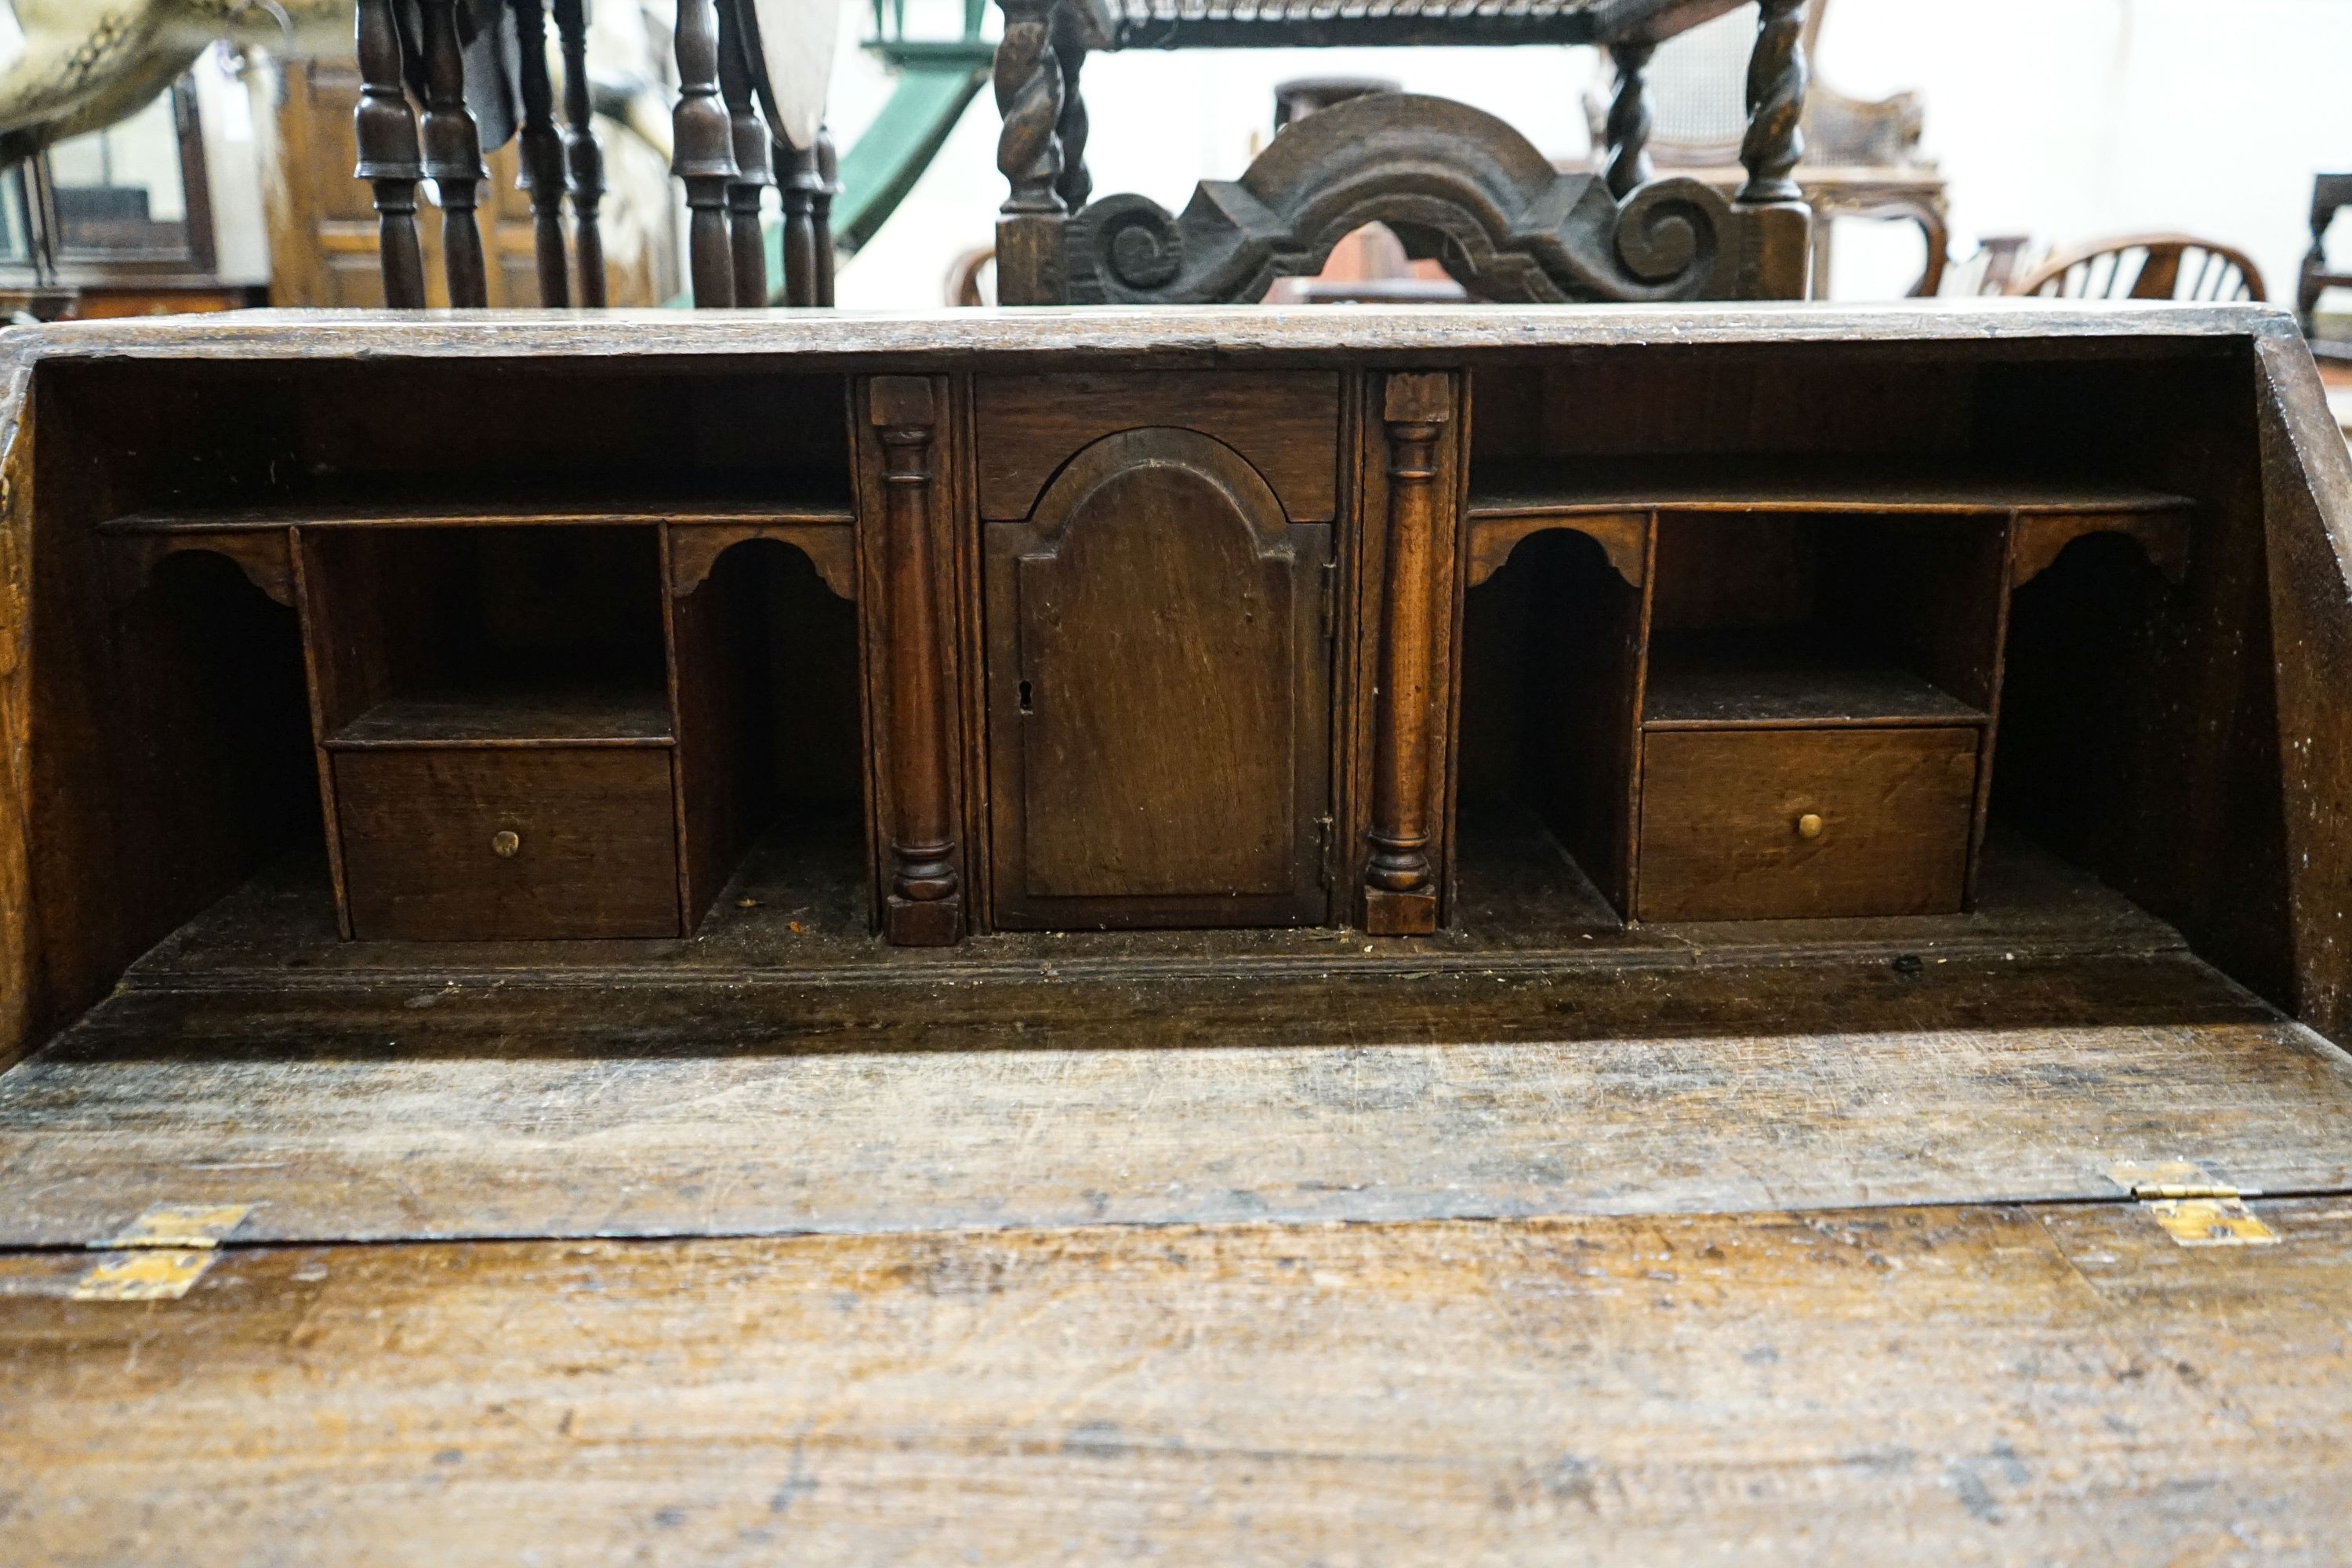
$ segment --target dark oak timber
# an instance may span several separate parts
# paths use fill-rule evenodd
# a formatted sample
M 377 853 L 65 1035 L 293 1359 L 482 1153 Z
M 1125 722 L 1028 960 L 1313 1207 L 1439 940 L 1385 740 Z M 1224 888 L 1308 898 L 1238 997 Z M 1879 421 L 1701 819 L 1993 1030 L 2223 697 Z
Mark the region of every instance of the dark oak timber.
M 424 267 L 416 221 L 416 186 L 427 173 L 419 152 L 417 120 L 406 95 L 402 45 L 393 9 L 394 0 L 361 0 L 355 9 L 356 57 L 363 85 L 354 116 L 354 134 L 359 159 L 354 176 L 369 181 L 379 218 L 379 255 L 386 306 L 394 309 L 424 309 L 425 302 Z
M 1543 906 L 1480 901 L 1459 856 L 1499 856 L 1576 941 L 1712 914 L 1759 921 L 1969 919 L 1989 845 L 2013 832 L 2109 880 L 2266 996 L 2325 998 L 2326 896 L 2287 847 L 2330 713 L 2279 672 L 2302 656 L 2259 616 L 2280 502 L 2264 489 L 2255 405 L 2276 318 L 2252 310 L 1918 311 L 1689 310 L 1665 342 L 1648 312 L 1135 313 L 745 322 L 351 320 L 62 329 L 14 341 L 21 411 L 37 391 L 52 437 L 15 497 L 21 541 L 54 565 L 32 760 L 25 1037 L 71 1017 L 143 951 L 283 853 L 326 854 L 321 916 L 381 928 L 397 836 L 341 798 L 352 759 L 433 754 L 477 777 L 625 752 L 672 754 L 668 789 L 633 789 L 629 832 L 669 845 L 675 931 L 696 930 L 760 844 L 787 897 L 862 900 L 887 947 L 961 943 L 982 970 L 1024 929 L 1364 929 L 1406 957 Z M 1738 823 L 1770 875 L 1709 870 Z M 98 409 L 164 434 L 132 450 L 110 438 Z M 150 748 L 93 718 L 138 707 Z M 1236 936 L 1210 954 L 1301 957 Z M 480 836 L 456 815 L 430 843 Z
M 766 260 L 761 221 L 765 191 L 774 183 L 770 132 L 754 100 L 752 47 L 741 8 L 751 0 L 719 0 L 718 6 L 717 70 L 721 97 L 729 118 L 736 176 L 726 186 L 733 303 L 749 309 L 767 305 Z
M 486 266 L 476 210 L 480 184 L 488 178 L 475 122 L 464 99 L 464 64 L 457 10 L 458 0 L 418 0 L 423 29 L 425 109 L 421 125 L 424 173 L 435 181 L 443 214 L 443 252 L 449 301 L 453 308 L 478 308 L 487 304 Z
M 551 0 L 563 64 L 564 148 L 566 182 L 573 210 L 573 244 L 581 306 L 602 309 L 607 300 L 600 213 L 604 186 L 603 155 L 593 130 L 586 54 L 585 0 Z
M 963 934 L 963 908 L 949 772 L 951 753 L 947 727 L 949 679 L 940 654 L 945 639 L 935 576 L 938 489 L 933 464 L 941 413 L 938 384 L 927 378 L 878 377 L 869 386 L 869 419 L 880 446 L 886 602 L 888 631 L 893 821 L 889 824 L 890 882 L 884 907 L 885 928 L 892 942 L 930 947 L 956 942 Z
M 729 191 L 740 176 L 734 154 L 735 127 L 720 86 L 722 44 L 717 0 L 683 0 L 677 6 L 674 45 L 680 94 L 673 113 L 673 152 L 671 172 L 685 184 L 689 213 L 689 273 L 693 302 L 698 309 L 726 308 L 735 303 L 734 268 L 730 226 Z
M 530 193 L 534 228 L 534 253 L 540 303 L 554 309 L 570 305 L 572 299 L 562 213 L 567 184 L 563 139 L 553 120 L 553 89 L 547 65 L 546 11 L 541 0 L 510 0 L 518 49 L 517 61 L 523 116 L 519 133 L 522 166 L 520 178 Z
M 1387 482 L 1385 585 L 1380 632 L 1379 687 L 1375 710 L 1370 853 L 1364 872 L 1365 926 L 1374 935 L 1424 934 L 1436 927 L 1438 891 L 1430 850 L 1433 834 L 1429 811 L 1432 747 L 1430 666 L 1437 647 L 1436 561 L 1450 542 L 1445 498 L 1439 490 L 1438 442 L 1454 411 L 1451 378 L 1434 374 L 1392 374 L 1386 379 L 1381 409 Z
M 0 338 L 0 1557 L 46 1563 L 2332 1563 L 2352 1497 L 2352 462 L 2289 319 L 2251 307 L 1314 310 L 281 314 L 22 328 Z M 1716 0 L 1540 0 L 1482 24 L 1669 33 Z M 1141 40 L 1146 0 L 1105 0 L 1045 36 L 1058 81 L 1070 30 Z M 1332 28 L 1288 0 L 1247 14 L 1205 0 L 1169 28 Z

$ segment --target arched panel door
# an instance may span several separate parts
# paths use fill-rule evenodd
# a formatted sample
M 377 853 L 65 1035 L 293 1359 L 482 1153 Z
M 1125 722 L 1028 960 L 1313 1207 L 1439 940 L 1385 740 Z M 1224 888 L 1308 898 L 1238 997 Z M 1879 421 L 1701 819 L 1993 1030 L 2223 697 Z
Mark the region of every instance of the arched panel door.
M 1330 527 L 1288 523 L 1265 479 L 1232 448 L 1198 432 L 1154 426 L 1105 437 L 1070 460 L 1025 521 L 989 524 L 986 574 L 993 903 L 1003 928 L 1318 924 L 1329 917 L 1322 839 L 1328 811 L 1329 667 L 1322 579 L 1330 558 Z

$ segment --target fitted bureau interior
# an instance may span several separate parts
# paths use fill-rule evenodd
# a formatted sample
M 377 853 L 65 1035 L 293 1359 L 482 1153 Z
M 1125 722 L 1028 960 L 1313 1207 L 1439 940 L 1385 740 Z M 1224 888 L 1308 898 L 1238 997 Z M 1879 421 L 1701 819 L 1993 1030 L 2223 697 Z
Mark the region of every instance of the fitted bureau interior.
M 117 860 L 132 896 L 117 909 L 81 908 L 83 952 L 138 947 L 221 900 L 279 886 L 352 945 L 681 938 L 697 929 L 756 841 L 767 840 L 770 877 L 788 889 L 853 884 L 864 844 L 856 566 L 845 377 L 658 366 L 617 382 L 567 376 L 559 365 L 318 366 L 302 375 L 223 365 L 215 380 L 162 369 L 61 378 L 49 406 L 163 434 L 130 450 L 68 438 L 41 447 L 39 478 L 78 551 L 65 559 L 100 609 L 79 647 L 79 678 L 104 681 L 136 708 L 136 722 L 91 734 L 81 773 L 113 784 L 110 836 L 95 814 L 61 816 L 58 839 Z
M 1387 954 L 1361 940 L 1394 459 L 1379 370 L 1317 363 L 971 378 L 926 372 L 934 432 L 917 460 L 879 438 L 895 414 L 861 370 L 703 362 L 80 364 L 43 370 L 37 495 L 52 596 L 88 607 L 53 651 L 42 700 L 77 736 L 82 801 L 48 784 L 55 862 L 124 892 L 67 901 L 52 974 L 63 1007 L 163 941 L 151 963 L 294 964 L 375 973 L 483 961 L 712 971 L 886 963 L 891 913 L 925 847 L 902 829 L 906 748 L 935 744 L 970 952 L 1012 958 Z M 2269 657 L 2231 629 L 2261 622 L 2261 519 L 2238 364 L 2158 339 L 2124 359 L 1962 344 L 1895 360 L 1853 344 L 1468 355 L 1432 449 L 1443 502 L 1430 850 L 1443 917 L 1412 952 L 1649 952 L 1707 928 L 1906 946 L 2063 927 L 2071 940 L 2165 922 L 2259 988 L 2283 973 L 2274 737 L 2256 681 Z M 900 617 L 892 501 L 919 462 L 939 710 L 927 741 L 888 661 Z M 1196 758 L 1149 699 L 1205 659 L 1192 703 L 1282 731 L 1257 764 L 1168 782 Z M 1248 549 L 1213 544 L 1184 506 L 1121 476 L 1185 467 L 1249 521 Z M 1122 833 L 1157 858 L 1130 882 L 1094 825 L 1156 798 Z M 1181 519 L 1142 555 L 1112 548 L 1144 516 Z M 1131 560 L 1178 563 L 1144 601 L 1122 585 Z
M 2213 794 L 2276 763 L 2263 705 L 2200 736 L 2200 682 L 2237 657 L 2219 620 L 2251 609 L 2247 529 L 2258 505 L 2231 374 L 2200 383 L 2177 364 L 2019 363 L 1986 354 L 1899 367 L 1863 354 L 1751 357 L 1663 353 L 1490 372 L 1478 379 L 1467 493 L 1456 816 L 1465 844 L 1562 860 L 1622 919 L 1652 921 L 1997 915 L 2043 871 L 2088 876 L 2208 942 L 2273 966 L 2284 903 L 2274 889 L 2240 885 L 2251 926 L 2212 921 L 2221 878 L 2183 874 L 2183 839 L 2240 845 L 2250 874 L 2280 831 L 2273 806 L 2241 797 L 2237 813 Z

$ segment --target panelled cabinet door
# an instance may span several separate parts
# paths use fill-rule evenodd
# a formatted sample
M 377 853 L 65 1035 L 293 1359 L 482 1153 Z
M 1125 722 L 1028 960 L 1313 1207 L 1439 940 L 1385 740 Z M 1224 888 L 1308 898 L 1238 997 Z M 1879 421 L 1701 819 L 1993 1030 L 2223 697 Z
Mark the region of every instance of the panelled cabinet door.
M 1308 924 L 1329 918 L 1323 864 L 1328 804 L 1329 667 L 1323 582 L 1332 552 L 1329 525 L 1289 523 L 1265 479 L 1231 447 L 1199 432 L 1152 426 L 1104 437 L 1069 461 L 1026 521 L 988 524 L 986 574 L 993 900 L 998 925 L 1018 928 Z

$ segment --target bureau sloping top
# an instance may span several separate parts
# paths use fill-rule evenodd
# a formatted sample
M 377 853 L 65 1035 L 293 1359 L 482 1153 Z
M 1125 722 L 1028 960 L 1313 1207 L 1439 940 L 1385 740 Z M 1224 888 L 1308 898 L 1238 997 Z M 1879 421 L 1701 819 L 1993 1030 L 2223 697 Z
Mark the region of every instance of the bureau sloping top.
M 866 368 L 886 368 L 891 356 L 1115 360 L 1163 367 L 1304 355 L 1441 364 L 1468 353 L 1544 353 L 1554 350 L 1880 342 L 1910 343 L 2140 339 L 2147 352 L 2164 352 L 2164 340 L 2267 340 L 2300 344 L 2290 315 L 2267 306 L 2002 300 L 1831 305 L 1437 305 L 1386 307 L 1375 313 L 1326 307 L 1029 307 L 899 312 L 784 310 L 725 311 L 606 310 L 590 321 L 562 310 L 382 311 L 256 310 L 213 316 L 66 322 L 9 331 L 0 341 L 0 363 L 15 374 L 37 360 L 92 358 L 321 361 L 398 358 L 656 360 L 692 356 L 787 355 L 860 361 Z

